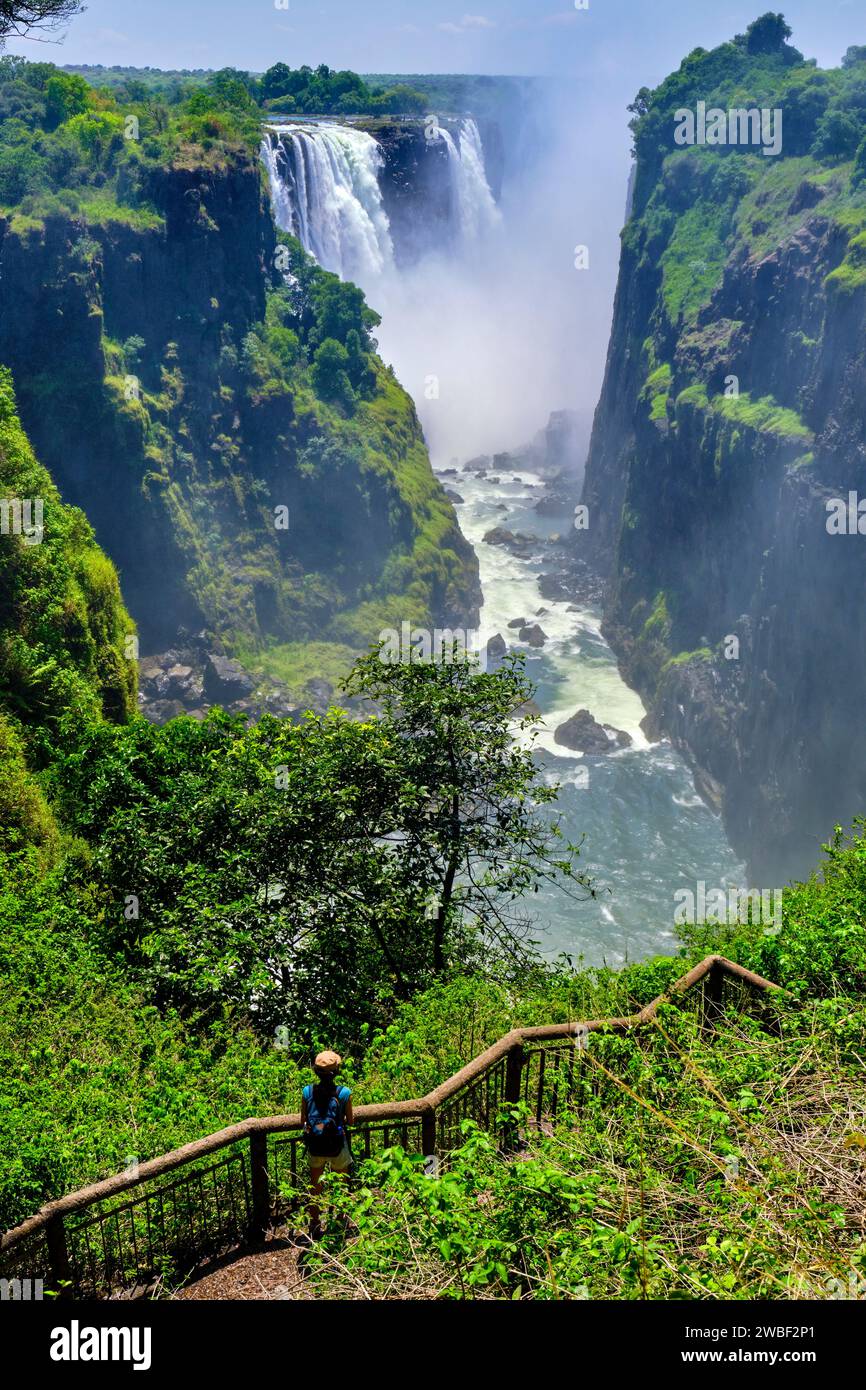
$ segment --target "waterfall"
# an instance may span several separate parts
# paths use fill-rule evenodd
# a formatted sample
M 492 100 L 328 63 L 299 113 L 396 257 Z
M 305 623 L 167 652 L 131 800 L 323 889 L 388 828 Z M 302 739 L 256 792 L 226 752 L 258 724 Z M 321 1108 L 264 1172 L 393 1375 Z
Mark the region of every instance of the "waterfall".
M 268 127 L 263 138 L 262 157 L 268 171 L 275 221 L 280 228 L 294 234 L 323 267 L 368 289 L 394 268 L 394 245 L 379 179 L 385 158 L 378 142 L 365 131 L 333 122 L 321 121 Z M 481 138 L 476 121 L 467 117 L 453 134 L 442 125 L 438 130 L 447 154 L 447 166 L 443 163 L 450 199 L 450 233 L 459 254 L 486 244 L 502 218 L 487 180 Z M 420 202 L 417 215 L 423 221 L 426 207 Z
M 275 219 L 279 227 L 294 234 L 323 267 L 345 278 L 364 284 L 386 272 L 394 262 L 389 223 L 379 187 L 379 171 L 384 160 L 379 145 L 368 133 L 347 126 L 321 123 L 305 127 L 270 127 L 263 138 L 262 153 L 269 175 Z
M 444 127 L 440 127 L 440 135 L 445 143 L 448 155 L 453 200 L 460 239 L 467 247 L 480 240 L 499 224 L 501 216 L 487 180 L 480 132 L 474 119 L 468 117 L 462 121 L 457 141 Z

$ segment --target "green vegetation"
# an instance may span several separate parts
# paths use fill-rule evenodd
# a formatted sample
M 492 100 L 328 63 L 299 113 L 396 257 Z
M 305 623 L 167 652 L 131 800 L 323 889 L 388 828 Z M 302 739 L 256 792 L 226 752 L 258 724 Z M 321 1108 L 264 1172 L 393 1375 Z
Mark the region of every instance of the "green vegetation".
M 305 64 L 295 69 L 279 61 L 261 75 L 236 69 L 164 71 L 151 68 L 84 66 L 68 66 L 63 72 L 125 102 L 161 101 L 170 106 L 209 101 L 212 93 L 230 94 L 241 107 L 251 102 L 265 111 L 272 110 L 287 114 L 340 115 L 417 114 L 426 110 L 426 96 L 398 77 L 386 83 L 379 80 L 369 83 L 355 71 L 331 69 L 326 63 L 313 68 Z
M 311 1049 L 335 1042 L 347 1055 L 346 1078 L 367 1102 L 424 1094 L 513 1025 L 632 1013 L 711 949 L 785 984 L 788 997 L 723 1017 L 709 1034 L 687 1003 L 665 1005 L 654 1028 L 623 1037 L 594 1034 L 580 1062 L 579 1103 L 542 1134 L 517 1110 L 526 1148 L 509 1158 L 466 1121 L 463 1147 L 435 1179 L 397 1149 L 361 1165 L 356 1185 L 331 1192 L 331 1218 L 343 1210 L 354 1223 L 348 1238 L 331 1226 L 309 1269 L 318 1295 L 515 1298 L 824 1297 L 864 1269 L 858 1187 L 866 1109 L 862 1070 L 866 973 L 866 834 L 836 835 L 820 874 L 785 892 L 781 930 L 769 933 L 758 923 L 687 928 L 680 953 L 613 970 L 543 963 L 527 941 L 519 903 L 542 879 L 590 892 L 571 847 L 539 810 L 557 794 L 509 732 L 513 713 L 532 693 L 516 657 L 491 674 L 461 662 L 387 665 L 375 651 L 354 666 L 346 692 L 376 700 L 379 717 L 353 723 L 337 711 L 295 726 L 268 717 L 252 728 L 220 712 L 156 728 L 106 696 L 127 625 L 113 573 L 78 512 L 61 506 L 20 431 L 6 380 L 2 441 L 6 485 L 44 489 L 48 524 L 40 545 L 3 537 L 4 648 L 35 659 L 42 683 L 33 696 L 6 672 L 0 684 L 0 968 L 4 981 L 0 1020 L 0 1226 L 13 1225 L 47 1198 L 252 1114 L 285 1110 L 295 1102 Z M 669 628 L 667 595 L 661 591 L 644 626 L 651 641 Z
M 317 1297 L 680 1299 L 819 1299 L 851 1296 L 866 1268 L 859 1207 L 866 1115 L 862 1054 L 866 1025 L 866 846 L 861 827 L 848 843 L 837 833 L 820 876 L 785 891 L 781 931 L 770 935 L 758 924 L 688 928 L 679 959 L 661 958 L 621 970 L 540 972 L 509 991 L 479 979 L 445 981 L 414 1002 L 369 1046 L 358 1083 L 366 1100 L 423 1094 L 512 1026 L 629 1013 L 661 991 L 692 961 L 715 949 L 784 984 L 789 995 L 724 1013 L 710 1032 L 689 1000 L 664 1006 L 655 1025 L 627 1036 L 593 1034 L 580 1061 L 577 1099 L 543 1135 L 520 1106 L 514 1117 L 524 1128 L 525 1148 L 513 1158 L 501 1155 L 488 1135 L 464 1121 L 464 1144 L 440 1175 L 432 1179 L 398 1148 L 361 1165 L 356 1190 L 330 1184 L 332 1211 L 352 1219 L 352 1236 L 342 1237 L 337 1220 L 310 1262 Z
M 676 398 L 676 405 L 678 409 L 683 405 L 701 409 L 707 408 L 709 402 L 706 387 L 700 383 L 694 383 L 682 390 Z
M 827 286 L 839 293 L 849 295 L 866 286 L 866 230 L 852 237 L 848 245 L 846 257 L 842 264 L 827 277 Z
M 753 401 L 747 392 L 742 392 L 737 396 L 720 396 L 713 399 L 712 408 L 733 422 L 758 430 L 788 437 L 811 438 L 811 433 L 795 411 L 780 405 L 769 396 Z
M 536 79 L 485 75 L 397 74 L 362 74 L 328 69 L 324 64 L 315 70 L 305 66 L 294 70 L 279 62 L 269 70 L 278 92 L 272 104 L 279 111 L 311 111 L 315 114 L 411 114 L 421 111 L 449 115 L 468 113 L 481 117 L 502 118 L 516 111 Z M 215 73 L 208 69 L 161 70 L 156 68 L 91 65 L 67 65 L 63 70 L 81 75 L 92 87 L 108 90 L 123 101 L 158 99 L 172 106 L 186 99 L 195 88 L 206 86 Z M 251 94 L 261 99 L 262 85 L 268 74 L 240 73 Z M 305 101 L 312 96 L 323 105 L 285 105 L 283 94 Z
M 866 64 L 853 48 L 839 69 L 822 72 L 785 41 L 791 30 L 770 13 L 751 25 L 745 34 L 711 51 L 698 48 L 656 90 L 642 89 L 631 106 L 637 168 L 633 216 L 625 239 L 651 261 L 661 261 L 665 309 L 672 324 L 691 324 L 719 285 L 730 252 L 745 245 L 757 256 L 773 248 L 814 214 L 814 209 L 843 226 L 853 210 L 855 231 L 866 222 L 866 193 L 860 174 L 866 154 Z M 783 111 L 781 153 L 768 158 L 752 145 L 675 145 L 676 111 L 695 110 L 698 100 L 723 111 L 760 108 Z M 860 281 L 845 270 L 837 275 L 837 287 L 854 289 Z
M 426 96 L 404 83 L 398 83 L 383 90 L 374 90 L 356 73 L 348 71 L 333 71 L 324 63 L 314 70 L 306 65 L 293 70 L 284 63 L 277 63 L 267 70 L 253 90 L 264 106 L 286 113 L 331 114 L 419 114 L 426 110 Z
M 7 56 L 0 61 L 0 201 L 9 220 L 3 254 L 17 265 L 8 292 L 21 293 L 28 276 L 46 281 L 46 294 L 25 330 L 40 339 L 57 312 L 78 336 L 38 374 L 16 357 L 27 335 L 10 314 L 0 332 L 0 352 L 18 373 L 22 414 L 39 436 L 40 451 L 62 483 L 86 467 L 117 490 L 116 458 L 124 458 L 119 494 L 114 499 L 131 522 L 120 531 L 97 493 L 90 518 L 124 571 L 151 568 L 153 609 L 184 612 L 264 667 L 270 645 L 314 641 L 323 658 L 322 676 L 402 618 L 431 625 L 441 613 L 471 613 L 474 562 L 443 490 L 434 478 L 413 403 L 375 354 L 377 317 L 358 288 L 322 271 L 294 240 L 280 233 L 276 249 L 259 158 L 260 116 L 247 75 L 223 70 L 171 105 L 149 89 L 94 89 L 77 74 Z M 137 265 L 165 285 L 132 307 L 123 289 Z M 182 265 L 203 271 L 183 277 L 184 313 L 173 311 Z M 60 219 L 67 237 L 59 260 L 52 229 Z M 152 536 L 159 557 L 144 561 L 141 537 Z M 275 529 L 276 505 L 286 508 L 286 529 Z M 195 202 L 189 200 L 191 174 L 200 173 Z M 102 330 L 99 349 L 88 331 L 96 323 Z M 75 298 L 76 314 L 60 302 L 65 293 Z M 135 554 L 123 547 L 136 529 Z
M 646 380 L 642 393 L 645 399 L 650 400 L 650 420 L 666 420 L 669 390 L 672 378 L 672 367 L 666 362 L 654 370 Z
M 89 720 L 99 716 L 123 723 L 134 709 L 136 682 L 132 648 L 127 651 L 127 639 L 133 640 L 134 628 L 122 604 L 116 571 L 96 545 L 88 522 L 79 510 L 62 504 L 52 480 L 34 457 L 18 419 L 9 371 L 0 367 L 0 503 L 3 513 L 3 533 L 0 537 L 0 708 L 9 722 L 3 743 L 4 757 L 17 762 L 20 740 L 38 768 L 48 763 L 56 735 L 67 720 Z
M 123 1153 L 158 1150 L 257 1107 L 285 1108 L 307 1050 L 334 1038 L 360 1056 L 372 1030 L 387 1026 L 397 1007 L 431 983 L 464 973 L 513 977 L 533 959 L 514 903 L 543 878 L 588 889 L 576 866 L 577 852 L 537 810 L 555 797 L 526 751 L 511 743 L 510 718 L 532 691 L 515 659 L 491 675 L 464 661 L 387 666 L 375 652 L 354 667 L 348 690 L 377 699 L 381 717 L 362 724 L 333 713 L 297 726 L 266 717 L 252 728 L 217 711 L 200 723 L 183 717 L 160 729 L 139 717 L 117 727 L 90 710 L 61 721 L 39 789 L 28 783 L 20 746 L 11 738 L 1 744 L 16 795 L 4 829 L 1 963 L 7 984 L 0 1023 L 4 1174 L 0 1187 L 0 1220 L 11 1223 L 48 1196 L 115 1166 Z M 280 1053 L 273 1042 L 286 1029 L 292 1046 Z

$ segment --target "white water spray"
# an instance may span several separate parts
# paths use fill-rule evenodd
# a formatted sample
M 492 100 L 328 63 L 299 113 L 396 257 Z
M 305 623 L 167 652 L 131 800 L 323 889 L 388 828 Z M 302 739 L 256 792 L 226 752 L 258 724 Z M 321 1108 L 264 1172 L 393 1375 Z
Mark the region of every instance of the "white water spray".
M 262 154 L 269 174 L 275 218 L 280 229 L 293 233 L 324 268 L 364 285 L 386 273 L 394 263 L 389 223 L 379 185 L 379 171 L 384 160 L 378 143 L 366 132 L 342 125 L 324 123 L 307 126 L 271 126 L 263 139 Z
M 499 225 L 501 216 L 487 180 L 481 138 L 476 122 L 471 117 L 462 121 L 458 141 L 442 126 L 439 133 L 446 146 L 448 155 L 454 210 L 461 242 L 466 249 L 481 241 Z

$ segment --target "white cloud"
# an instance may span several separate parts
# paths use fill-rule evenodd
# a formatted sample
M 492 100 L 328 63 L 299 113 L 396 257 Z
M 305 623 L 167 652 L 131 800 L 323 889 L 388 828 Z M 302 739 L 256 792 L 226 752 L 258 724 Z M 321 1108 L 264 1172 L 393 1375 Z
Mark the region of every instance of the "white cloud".
M 109 28 L 99 28 L 93 36 L 94 42 L 98 44 L 127 44 L 130 37 L 126 34 L 117 30 Z
M 496 22 L 482 15 L 464 14 L 459 22 L 452 21 L 440 23 L 438 27 L 441 31 L 454 34 L 461 34 L 473 30 L 497 28 Z

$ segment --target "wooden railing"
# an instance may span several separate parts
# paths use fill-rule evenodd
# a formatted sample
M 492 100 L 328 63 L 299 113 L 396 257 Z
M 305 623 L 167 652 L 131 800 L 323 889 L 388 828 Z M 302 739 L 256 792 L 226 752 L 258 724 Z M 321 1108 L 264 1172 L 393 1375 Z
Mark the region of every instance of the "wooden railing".
M 301 1188 L 306 1168 L 299 1113 L 248 1119 L 46 1204 L 37 1214 L 0 1236 L 0 1276 L 11 1281 L 42 1278 L 45 1286 L 67 1297 L 97 1297 L 142 1290 L 162 1273 L 187 1271 L 207 1255 L 261 1238 L 285 1206 L 280 1193 Z M 777 991 L 780 987 L 722 957 L 710 955 L 634 1016 L 514 1029 L 423 1098 L 355 1107 L 352 1137 L 354 1156 L 363 1159 L 394 1144 L 426 1157 L 442 1157 L 459 1145 L 462 1120 L 470 1118 L 489 1131 L 502 1126 L 502 1106 L 523 1101 L 537 1124 L 555 1121 L 557 1110 L 572 1095 L 576 1064 L 589 1033 L 602 1030 L 621 1032 L 652 1022 L 661 1003 L 701 986 L 701 1006 L 708 1021 L 721 1008 L 725 982 L 759 992 Z

